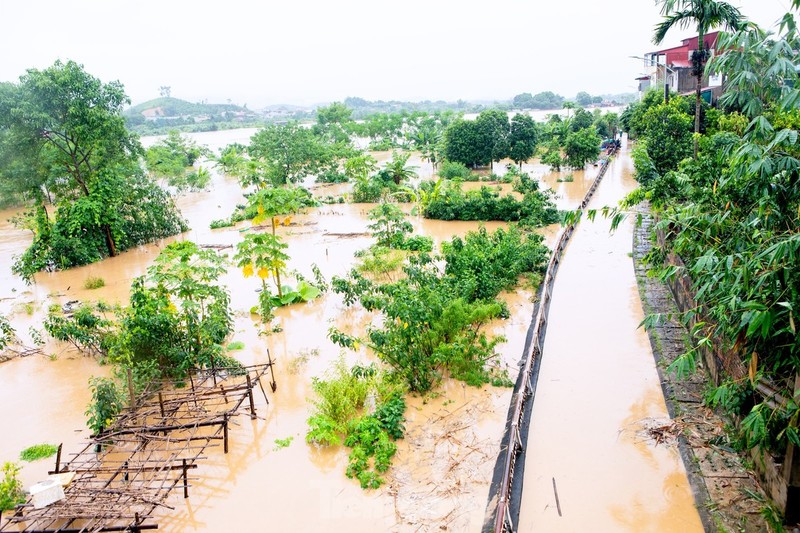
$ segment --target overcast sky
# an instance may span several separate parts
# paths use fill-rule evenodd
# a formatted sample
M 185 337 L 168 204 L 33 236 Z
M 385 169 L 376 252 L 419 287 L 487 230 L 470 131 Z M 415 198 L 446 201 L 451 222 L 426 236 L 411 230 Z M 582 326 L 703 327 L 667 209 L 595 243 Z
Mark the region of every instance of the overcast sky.
M 57 59 L 81 62 L 88 72 L 104 81 L 121 80 L 134 104 L 159 96 L 159 85 L 171 86 L 173 96 L 192 101 L 245 104 L 252 108 L 278 103 L 307 104 L 335 101 L 352 95 L 368 99 L 441 100 L 508 99 L 519 93 L 550 90 L 570 98 L 580 91 L 598 94 L 636 91 L 634 78 L 642 72 L 642 62 L 629 58 L 659 48 L 651 44 L 653 26 L 661 19 L 658 6 L 651 0 L 459 0 L 282 0 L 272 1 L 232 0 L 207 1 L 159 0 L 0 0 L 0 81 L 16 81 L 27 68 L 46 68 Z M 788 10 L 788 0 L 732 0 L 749 19 L 769 28 Z M 662 47 L 675 45 L 695 31 L 673 29 Z

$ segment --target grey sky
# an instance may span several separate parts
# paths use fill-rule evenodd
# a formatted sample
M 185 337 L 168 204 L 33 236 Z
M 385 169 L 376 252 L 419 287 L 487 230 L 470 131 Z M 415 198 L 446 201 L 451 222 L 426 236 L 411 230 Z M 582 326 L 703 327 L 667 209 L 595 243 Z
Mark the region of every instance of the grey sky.
M 593 94 L 636 91 L 634 79 L 642 70 L 642 63 L 628 57 L 656 49 L 651 43 L 652 29 L 660 19 L 658 7 L 651 0 L 495 0 L 489 1 L 411 0 L 383 2 L 372 0 L 193 1 L 173 0 L 0 0 L 0 81 L 15 81 L 28 67 L 45 68 L 58 59 L 74 59 L 104 81 L 120 79 L 134 103 L 157 97 L 159 85 L 172 86 L 172 95 L 192 101 L 247 103 L 252 109 L 275 103 L 311 104 L 357 96 L 369 99 L 436 100 L 507 99 L 518 93 L 550 90 L 571 98 L 582 89 Z M 789 9 L 787 0 L 732 0 L 749 19 L 769 28 Z M 676 30 L 667 35 L 665 46 L 676 44 L 695 32 Z

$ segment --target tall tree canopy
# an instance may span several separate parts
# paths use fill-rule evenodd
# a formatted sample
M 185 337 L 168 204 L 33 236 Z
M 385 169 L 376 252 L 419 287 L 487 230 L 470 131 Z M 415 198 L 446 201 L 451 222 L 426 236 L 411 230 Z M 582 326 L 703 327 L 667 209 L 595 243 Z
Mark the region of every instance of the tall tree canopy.
M 248 152 L 260 171 L 252 175 L 252 183 L 262 188 L 268 184 L 283 185 L 300 180 L 307 176 L 315 173 L 329 161 L 331 153 L 311 129 L 303 127 L 296 123 L 282 125 L 274 124 L 262 129 L 252 136 Z
M 45 70 L 29 69 L 18 84 L 4 84 L 0 90 L 0 192 L 35 201 L 39 212 L 34 224 L 36 236 L 33 244 L 14 267 L 17 272 L 28 278 L 36 271 L 46 268 L 63 268 L 95 261 L 136 245 L 179 232 L 185 227 L 168 196 L 143 175 L 140 162 L 143 151 L 137 137 L 127 131 L 121 113 L 123 105 L 129 102 L 120 82 L 103 83 L 86 72 L 80 64 L 70 61 L 66 63 L 57 62 Z M 53 224 L 46 211 L 48 198 L 55 200 L 56 210 Z
M 493 161 L 502 159 L 508 155 L 508 138 L 510 127 L 507 113 L 497 110 L 488 110 L 480 113 L 474 121 L 459 119 L 449 125 L 445 131 L 444 138 L 444 155 L 446 159 L 472 166 L 482 166 L 487 165 Z
M 696 78 L 695 133 L 700 134 L 701 114 L 701 97 L 702 79 L 706 63 L 710 54 L 704 43 L 706 34 L 709 29 L 720 26 L 734 30 L 738 30 L 743 25 L 743 16 L 737 8 L 723 1 L 709 0 L 658 0 L 662 7 L 660 12 L 665 18 L 656 26 L 653 38 L 654 44 L 661 44 L 669 30 L 676 26 L 683 28 L 695 24 L 698 34 L 698 47 L 692 55 L 693 73 Z M 694 139 L 694 157 L 697 158 L 698 148 L 698 138 Z

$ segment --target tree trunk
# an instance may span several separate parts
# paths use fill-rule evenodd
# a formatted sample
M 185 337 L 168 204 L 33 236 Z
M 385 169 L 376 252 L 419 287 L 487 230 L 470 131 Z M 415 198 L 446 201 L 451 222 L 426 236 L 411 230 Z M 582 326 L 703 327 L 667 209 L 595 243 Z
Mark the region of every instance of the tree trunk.
M 104 224 L 102 227 L 105 234 L 106 245 L 109 253 L 109 256 L 112 257 L 116 256 L 117 254 L 116 246 L 112 235 L 110 225 Z
M 701 104 L 701 89 L 704 67 L 704 30 L 700 29 L 698 36 L 698 48 L 696 52 L 698 54 L 698 63 L 696 73 L 696 95 L 695 118 L 693 143 L 694 159 L 696 160 L 698 156 L 698 137 L 700 130 Z

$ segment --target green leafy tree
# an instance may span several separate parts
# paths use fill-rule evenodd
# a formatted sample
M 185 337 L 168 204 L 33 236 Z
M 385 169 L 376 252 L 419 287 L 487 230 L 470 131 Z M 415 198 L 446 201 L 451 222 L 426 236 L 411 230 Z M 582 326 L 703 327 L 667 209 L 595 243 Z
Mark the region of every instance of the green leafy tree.
M 458 120 L 450 124 L 444 133 L 444 155 L 447 160 L 459 162 L 472 167 L 487 165 L 493 161 L 502 159 L 508 155 L 508 137 L 510 126 L 506 113 L 498 110 L 489 110 L 481 112 L 474 121 Z
M 268 293 L 266 281 L 270 276 L 274 277 L 279 299 L 283 297 L 280 274 L 285 268 L 289 257 L 284 251 L 289 247 L 280 237 L 269 233 L 250 233 L 245 236 L 244 240 L 237 244 L 237 253 L 234 257 L 237 266 L 241 268 L 245 278 L 256 274 L 261 281 L 263 291 Z
M 443 130 L 433 121 L 426 121 L 415 128 L 409 136 L 409 140 L 415 149 L 419 151 L 423 160 L 431 163 L 434 170 L 435 171 L 441 158 L 441 146 Z
M 377 162 L 374 157 L 366 153 L 362 153 L 347 159 L 344 164 L 344 172 L 348 179 L 355 181 L 358 180 L 367 180 L 371 174 L 377 170 Z
M 243 178 L 243 184 L 263 188 L 269 185 L 280 186 L 295 182 L 318 171 L 331 160 L 331 152 L 311 130 L 296 123 L 283 124 L 285 125 L 271 124 L 253 135 L 247 152 L 255 163 L 255 172 Z
M 405 153 L 401 154 L 393 151 L 392 159 L 389 161 L 381 172 L 385 173 L 396 185 L 416 177 L 416 167 L 406 165 L 410 157 L 410 153 Z
M 602 140 L 597 134 L 594 128 L 589 127 L 579 131 L 570 133 L 566 138 L 564 146 L 565 161 L 568 166 L 577 169 L 583 168 L 587 162 L 596 160 L 600 152 L 600 147 Z
M 695 25 L 698 35 L 697 47 L 692 56 L 692 70 L 696 80 L 696 92 L 694 132 L 697 136 L 701 130 L 701 98 L 702 80 L 705 69 L 705 65 L 710 55 L 705 45 L 705 36 L 709 29 L 720 26 L 738 31 L 743 22 L 743 16 L 737 8 L 723 1 L 713 0 L 659 0 L 664 18 L 656 27 L 653 38 L 654 44 L 661 44 L 671 28 L 676 27 L 686 28 L 691 25 Z M 697 158 L 698 146 L 696 137 L 694 143 L 694 157 Z
M 25 503 L 26 499 L 22 483 L 18 476 L 21 469 L 16 463 L 7 462 L 2 465 L 2 471 L 3 477 L 0 481 L 0 512 L 12 510 L 18 505 Z
M 10 188 L 39 203 L 33 244 L 15 264 L 14 270 L 29 280 L 34 272 L 46 268 L 65 268 L 98 260 L 134 246 L 187 229 L 168 196 L 143 175 L 139 163 L 143 151 L 136 137 L 126 130 L 121 111 L 128 100 L 119 82 L 104 83 L 85 72 L 81 66 L 71 61 L 66 63 L 57 62 L 45 70 L 30 69 L 16 85 L 5 84 L 0 92 L 0 148 L 0 174 L 16 182 Z M 44 189 L 55 198 L 57 208 L 53 220 L 46 214 Z M 6 149 L 15 150 L 13 155 L 7 154 Z
M 383 202 L 373 209 L 369 211 L 368 218 L 374 222 L 368 226 L 376 240 L 376 245 L 400 249 L 405 241 L 408 234 L 412 233 L 413 229 L 412 225 L 407 221 L 404 213 L 396 204 Z
M 207 171 L 203 175 L 199 170 L 195 171 L 194 179 L 188 177 L 188 169 L 192 167 L 201 156 L 209 156 L 209 150 L 200 147 L 190 139 L 173 130 L 168 133 L 167 137 L 147 149 L 145 153 L 145 160 L 149 171 L 152 175 L 166 179 L 169 184 L 181 190 L 190 187 L 195 188 L 199 185 L 204 185 L 203 180 L 198 181 L 196 176 L 201 175 L 209 177 Z
M 537 109 L 560 109 L 564 101 L 565 98 L 550 91 L 544 91 L 532 96 L 531 107 Z
M 341 124 L 351 121 L 352 110 L 344 104 L 340 102 L 334 102 L 328 106 L 317 108 L 317 120 L 319 124 L 324 125 L 334 123 Z
M 582 92 L 578 92 L 575 98 L 575 102 L 580 106 L 584 107 L 590 105 L 592 102 L 592 96 L 586 92 L 580 91 Z
M 679 161 L 692 155 L 692 118 L 682 110 L 679 103 L 674 99 L 668 104 L 661 104 L 650 109 L 646 112 L 642 120 L 647 141 L 647 151 L 658 173 L 663 174 L 670 170 L 677 170 Z
M 233 323 L 229 308 L 230 300 L 228 292 L 218 285 L 219 277 L 227 271 L 225 257 L 212 250 L 205 250 L 189 240 L 170 244 L 164 248 L 148 271 L 145 282 L 156 295 L 165 295 L 169 300 L 178 320 L 180 335 L 180 348 L 183 354 L 181 364 L 183 368 L 201 368 L 211 366 L 212 358 L 220 352 L 220 346 L 232 329 Z
M 516 114 L 511 121 L 508 139 L 508 157 L 521 167 L 522 163 L 530 159 L 536 152 L 539 134 L 535 123 L 529 115 L 520 114 Z
M 583 129 L 591 127 L 594 122 L 594 118 L 592 114 L 584 109 L 576 106 L 574 114 L 569 123 L 570 129 L 573 133 Z
M 534 107 L 533 102 L 533 96 L 529 93 L 520 93 L 522 94 L 515 95 L 512 100 L 512 107 L 519 109 L 529 109 Z

